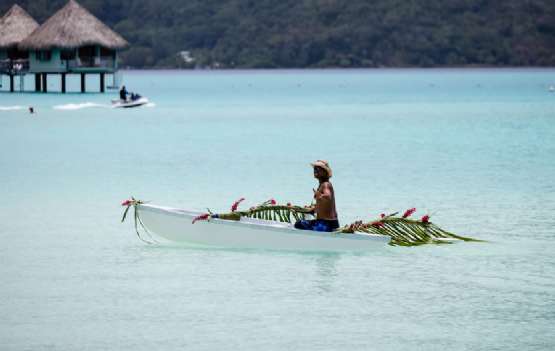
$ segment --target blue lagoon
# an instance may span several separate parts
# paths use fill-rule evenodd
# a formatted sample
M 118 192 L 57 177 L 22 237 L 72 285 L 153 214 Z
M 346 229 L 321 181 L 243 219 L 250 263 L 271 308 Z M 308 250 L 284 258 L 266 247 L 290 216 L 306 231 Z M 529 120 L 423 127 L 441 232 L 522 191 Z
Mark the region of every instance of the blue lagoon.
M 391 70 L 157 71 L 124 71 L 124 85 L 150 99 L 151 104 L 137 109 L 111 109 L 110 102 L 117 94 L 0 93 L 0 222 L 0 282 L 0 350 L 46 349 L 189 350 L 239 349 L 244 350 L 494 350 L 549 350 L 555 348 L 555 215 L 555 94 L 548 90 L 555 81 L 554 69 L 471 69 Z M 406 248 L 386 246 L 368 254 L 341 254 L 243 250 L 207 250 L 164 245 L 146 245 L 135 238 L 130 223 L 120 224 L 121 200 L 132 196 L 158 204 L 204 210 L 227 211 L 234 200 L 243 196 L 247 207 L 275 197 L 279 202 L 309 203 L 314 185 L 309 161 L 326 158 L 335 170 L 333 180 L 341 223 L 376 218 L 379 214 L 416 207 L 418 214 L 432 214 L 432 221 L 457 234 L 484 239 L 488 242 Z M 68 80 L 68 91 L 78 91 L 79 82 Z M 55 80 L 48 91 L 56 91 Z

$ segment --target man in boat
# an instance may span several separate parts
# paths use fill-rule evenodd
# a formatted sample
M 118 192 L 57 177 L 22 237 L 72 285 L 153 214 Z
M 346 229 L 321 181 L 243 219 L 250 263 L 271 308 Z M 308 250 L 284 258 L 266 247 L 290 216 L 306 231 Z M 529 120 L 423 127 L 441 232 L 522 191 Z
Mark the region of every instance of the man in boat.
M 120 98 L 123 102 L 127 101 L 127 97 L 128 93 L 125 86 L 122 86 L 122 87 L 119 92 Z
M 316 220 L 300 220 L 295 223 L 295 228 L 305 230 L 309 230 L 330 232 L 336 230 L 339 226 L 335 202 L 335 198 L 333 186 L 329 180 L 332 175 L 332 171 L 327 161 L 318 160 L 311 164 L 314 171 L 314 176 L 319 182 L 318 190 L 314 190 L 314 197 L 316 204 L 311 208 L 316 216 Z

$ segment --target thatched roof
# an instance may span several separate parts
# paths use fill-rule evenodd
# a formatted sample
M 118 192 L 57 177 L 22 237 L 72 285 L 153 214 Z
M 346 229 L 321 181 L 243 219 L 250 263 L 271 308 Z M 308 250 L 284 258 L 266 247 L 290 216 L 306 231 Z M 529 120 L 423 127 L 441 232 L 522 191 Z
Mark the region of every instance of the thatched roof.
M 0 19 L 0 48 L 9 48 L 17 45 L 31 34 L 39 25 L 26 11 L 16 4 L 12 6 L 8 12 Z
M 65 48 L 67 49 L 76 48 L 89 45 L 98 45 L 112 49 L 121 49 L 128 45 L 127 41 L 104 24 L 87 10 L 73 0 L 69 0 L 67 4 L 44 23 L 20 44 L 20 48 L 35 49 Z

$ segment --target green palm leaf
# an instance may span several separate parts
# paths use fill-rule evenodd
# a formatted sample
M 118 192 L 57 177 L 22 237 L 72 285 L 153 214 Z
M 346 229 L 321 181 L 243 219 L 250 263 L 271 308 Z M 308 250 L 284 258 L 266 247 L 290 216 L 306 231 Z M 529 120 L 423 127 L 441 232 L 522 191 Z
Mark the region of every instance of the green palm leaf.
M 287 223 L 291 223 L 292 216 L 296 221 L 302 219 L 306 219 L 311 212 L 309 209 L 299 206 L 271 205 L 260 205 L 262 206 L 254 207 L 245 211 L 238 211 L 215 215 L 219 218 L 229 220 L 234 220 L 238 221 L 242 217 L 270 220 Z
M 430 222 L 419 221 L 390 215 L 375 221 L 364 223 L 360 221 L 347 225 L 339 229 L 338 232 L 347 234 L 357 232 L 372 234 L 386 235 L 392 238 L 390 244 L 398 246 L 414 246 L 426 244 L 444 244 L 449 243 L 454 240 L 471 241 L 483 241 L 476 239 L 456 235 L 441 228 Z

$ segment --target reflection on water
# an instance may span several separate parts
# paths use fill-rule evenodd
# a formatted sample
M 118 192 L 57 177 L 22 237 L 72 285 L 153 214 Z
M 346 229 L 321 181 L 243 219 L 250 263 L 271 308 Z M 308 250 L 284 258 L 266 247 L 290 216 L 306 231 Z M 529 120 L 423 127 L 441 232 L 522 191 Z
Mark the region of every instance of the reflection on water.
M 327 253 L 319 255 L 314 261 L 316 272 L 315 279 L 314 283 L 321 293 L 328 293 L 332 291 L 333 286 L 335 279 L 337 276 L 337 264 L 340 260 L 341 254 L 337 253 Z

